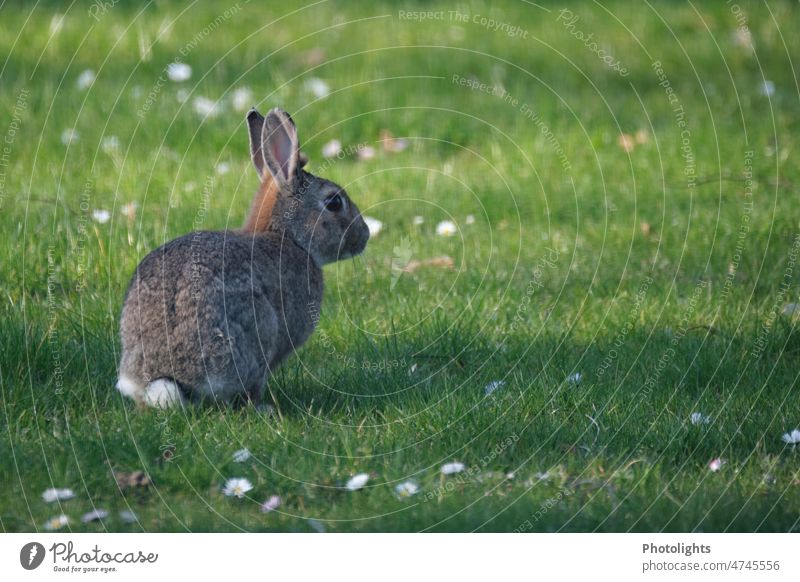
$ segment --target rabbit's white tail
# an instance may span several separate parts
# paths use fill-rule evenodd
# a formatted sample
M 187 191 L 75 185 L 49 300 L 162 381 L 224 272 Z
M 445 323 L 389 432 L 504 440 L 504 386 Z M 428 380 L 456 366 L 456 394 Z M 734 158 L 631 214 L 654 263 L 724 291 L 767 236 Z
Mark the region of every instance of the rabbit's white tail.
M 146 405 L 158 408 L 167 408 L 175 405 L 184 403 L 183 395 L 175 382 L 165 378 L 155 380 L 146 385 L 144 385 L 124 374 L 120 374 L 116 387 L 122 394 Z

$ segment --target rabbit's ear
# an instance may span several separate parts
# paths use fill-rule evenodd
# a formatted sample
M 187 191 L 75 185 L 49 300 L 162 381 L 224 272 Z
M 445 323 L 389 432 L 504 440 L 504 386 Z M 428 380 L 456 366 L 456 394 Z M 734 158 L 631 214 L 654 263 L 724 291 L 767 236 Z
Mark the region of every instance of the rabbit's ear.
M 246 120 L 248 125 L 251 158 L 259 176 L 263 179 L 267 170 L 263 155 L 261 138 L 265 119 L 254 107 L 248 112 Z
M 296 128 L 288 113 L 276 108 L 269 112 L 264 121 L 261 138 L 261 145 L 264 161 L 269 171 L 282 187 L 290 187 L 294 179 L 296 170 L 299 164 L 300 155 Z

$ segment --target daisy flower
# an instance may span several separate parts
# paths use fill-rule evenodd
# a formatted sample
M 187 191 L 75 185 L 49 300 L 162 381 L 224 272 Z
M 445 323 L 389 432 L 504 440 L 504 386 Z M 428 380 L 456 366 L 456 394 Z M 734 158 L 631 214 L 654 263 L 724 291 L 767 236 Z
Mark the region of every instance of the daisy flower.
M 273 511 L 277 509 L 281 504 L 281 497 L 277 495 L 273 495 L 265 501 L 260 508 L 262 513 L 268 513 Z
M 501 380 L 497 380 L 491 382 L 485 386 L 484 391 L 486 396 L 490 395 L 497 390 L 505 385 L 505 382 Z
M 188 80 L 192 74 L 192 68 L 188 64 L 177 62 L 172 62 L 167 67 L 167 74 L 169 79 L 174 82 L 180 82 Z
M 323 158 L 329 159 L 338 156 L 342 151 L 342 146 L 341 142 L 337 139 L 333 139 L 324 144 L 321 151 Z
M 137 522 L 138 520 L 137 516 L 132 511 L 128 510 L 123 510 L 119 512 L 119 517 L 122 522 L 126 524 L 132 524 Z
M 436 227 L 436 234 L 440 236 L 453 236 L 457 231 L 457 227 L 453 221 L 445 220 L 438 223 Z
M 234 496 L 238 498 L 243 498 L 245 494 L 253 489 L 252 483 L 247 478 L 232 478 L 227 480 L 223 489 L 223 494 L 230 497 Z
M 96 75 L 94 71 L 90 69 L 85 69 L 79 76 L 77 80 L 77 85 L 79 90 L 85 90 L 89 88 L 94 82 L 96 78 Z
M 394 489 L 397 497 L 400 499 L 408 498 L 418 493 L 420 489 L 417 483 L 413 480 L 410 480 L 397 484 Z
M 244 448 L 234 452 L 233 457 L 234 462 L 239 463 L 247 462 L 246 461 L 252 457 L 251 453 L 248 448 Z
M 320 99 L 326 97 L 330 92 L 330 86 L 324 80 L 317 78 L 311 78 L 306 81 L 304 85 L 305 89 L 311 92 L 316 98 Z
M 99 521 L 105 519 L 108 515 L 108 511 L 101 509 L 96 509 L 84 514 L 81 518 L 81 523 L 88 523 L 94 521 Z
M 441 468 L 441 473 L 444 475 L 450 475 L 460 473 L 465 470 L 465 466 L 463 463 L 456 461 L 443 464 Z
M 202 96 L 199 96 L 194 99 L 192 104 L 195 111 L 200 116 L 212 118 L 217 116 L 220 112 L 220 106 L 218 102 Z
M 48 531 L 56 531 L 69 524 L 69 519 L 66 515 L 62 514 L 62 515 L 57 516 L 50 519 L 44 523 L 43 528 Z
M 243 111 L 250 108 L 254 100 L 252 91 L 247 87 L 239 87 L 232 92 L 231 97 L 233 108 L 237 111 Z
M 65 501 L 75 497 L 75 493 L 71 489 L 65 488 L 49 488 L 43 492 L 42 497 L 43 501 L 47 503 L 52 503 L 58 501 Z
M 61 137 L 61 141 L 63 145 L 69 145 L 78 142 L 80 138 L 79 132 L 73 128 L 67 128 L 62 132 Z
M 92 211 L 92 216 L 95 221 L 101 224 L 105 224 L 109 221 L 111 216 L 109 211 L 104 209 L 96 209 Z
M 708 469 L 713 472 L 718 472 L 726 462 L 723 458 L 716 458 L 709 462 Z
M 346 485 L 346 489 L 350 491 L 356 491 L 363 488 L 369 480 L 369 475 L 365 473 L 361 473 L 356 475 L 349 479 Z
M 785 443 L 795 445 L 800 444 L 800 430 L 795 429 L 782 435 L 782 439 Z
M 367 226 L 371 237 L 377 236 L 381 231 L 383 227 L 383 222 L 377 219 L 370 217 L 364 216 L 363 219 Z

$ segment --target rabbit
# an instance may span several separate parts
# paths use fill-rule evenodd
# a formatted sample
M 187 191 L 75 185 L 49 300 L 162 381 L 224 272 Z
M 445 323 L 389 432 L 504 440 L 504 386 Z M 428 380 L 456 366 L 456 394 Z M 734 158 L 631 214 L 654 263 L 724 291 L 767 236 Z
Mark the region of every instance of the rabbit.
M 247 115 L 251 157 L 261 181 L 242 229 L 216 232 L 196 231 L 171 241 L 147 255 L 139 264 L 127 290 L 121 314 L 120 329 L 122 348 L 117 389 L 141 405 L 161 407 L 212 400 L 222 402 L 242 400 L 259 406 L 267 378 L 274 369 L 309 338 L 318 321 L 323 293 L 323 265 L 363 253 L 370 233 L 358 209 L 341 186 L 305 171 L 307 157 L 300 151 L 295 123 L 285 111 L 273 108 L 265 118 L 254 108 Z

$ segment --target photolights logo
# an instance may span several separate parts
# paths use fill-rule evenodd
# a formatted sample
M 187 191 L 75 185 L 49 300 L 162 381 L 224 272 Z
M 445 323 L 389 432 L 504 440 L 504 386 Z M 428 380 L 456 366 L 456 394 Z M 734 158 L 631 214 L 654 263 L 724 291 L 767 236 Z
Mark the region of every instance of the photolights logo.
M 23 546 L 20 552 L 20 562 L 23 568 L 27 570 L 34 570 L 42 564 L 46 554 L 44 546 L 37 542 L 30 542 Z

